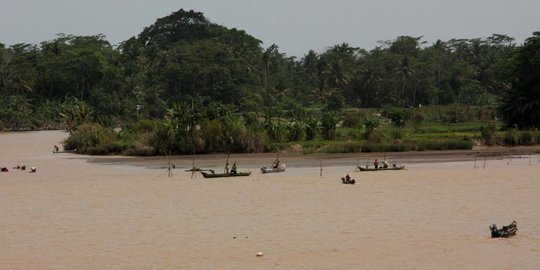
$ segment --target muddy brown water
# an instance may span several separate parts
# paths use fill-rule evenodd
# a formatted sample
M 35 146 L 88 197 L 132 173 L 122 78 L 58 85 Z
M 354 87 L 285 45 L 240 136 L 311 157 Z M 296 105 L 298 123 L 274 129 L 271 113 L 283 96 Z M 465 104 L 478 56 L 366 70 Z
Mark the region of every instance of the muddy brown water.
M 540 155 L 478 157 L 467 153 L 439 159 L 436 155 L 387 154 L 390 161 L 406 165 L 406 171 L 358 172 L 354 166 L 375 158 L 377 154 L 304 156 L 291 154 L 279 156 L 288 166 L 285 173 L 261 174 L 258 168 L 273 162 L 274 154 L 231 155 L 230 160 L 238 161 L 240 171 L 252 171 L 249 177 L 207 179 L 183 170 L 192 166 L 192 157 L 173 157 L 172 177 L 168 177 L 166 158 L 91 157 L 68 153 L 52 153 L 53 144 L 60 145 L 67 133 L 59 131 L 0 133 L 0 166 L 9 167 L 9 172 L 0 174 L 0 269 L 540 269 Z M 491 239 L 488 226 L 495 222 L 500 226 L 517 220 L 518 234 L 510 239 Z M 196 166 L 222 170 L 226 154 L 196 157 Z M 357 185 L 342 185 L 340 178 L 348 173 L 357 181 Z M 12 169 L 16 164 L 37 167 L 37 173 Z

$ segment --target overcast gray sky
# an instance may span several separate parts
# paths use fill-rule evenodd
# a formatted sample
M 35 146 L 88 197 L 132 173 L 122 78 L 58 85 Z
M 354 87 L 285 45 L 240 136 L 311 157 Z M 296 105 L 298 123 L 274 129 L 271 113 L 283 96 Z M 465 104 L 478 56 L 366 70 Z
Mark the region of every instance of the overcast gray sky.
M 238 28 L 263 41 L 265 48 L 274 43 L 287 55 L 301 57 L 311 49 L 321 52 L 327 48 L 343 42 L 369 50 L 374 48 L 378 41 L 392 40 L 401 35 L 420 36 L 430 44 L 439 39 L 444 41 L 454 38 L 486 38 L 495 33 L 514 37 L 518 46 L 535 31 L 540 31 L 540 0 L 333 0 L 179 0 L 0 0 L 0 43 L 11 45 L 18 43 L 38 44 L 43 41 L 53 40 L 58 33 L 86 35 L 104 34 L 109 42 L 115 45 L 137 34 L 160 18 L 180 9 L 200 11 L 212 22 L 231 28 Z

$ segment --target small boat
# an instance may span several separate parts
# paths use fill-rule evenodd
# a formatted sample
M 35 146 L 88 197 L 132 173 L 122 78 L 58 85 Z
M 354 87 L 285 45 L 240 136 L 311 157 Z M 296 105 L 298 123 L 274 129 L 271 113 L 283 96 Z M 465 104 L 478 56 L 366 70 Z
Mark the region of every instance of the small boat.
M 491 234 L 492 238 L 501 238 L 499 237 L 506 238 L 515 235 L 517 230 L 517 225 L 516 221 L 513 221 L 512 223 L 506 226 L 504 226 L 500 229 L 497 228 L 496 224 L 493 224 L 489 227 L 491 231 Z
M 284 172 L 286 168 L 286 167 L 285 163 L 283 163 L 278 167 L 277 168 L 271 167 L 272 168 L 265 167 L 261 167 L 261 172 L 264 173 L 271 173 Z
M 74 150 L 53 150 L 53 153 L 73 153 L 77 151 L 77 149 L 72 149 Z
M 347 180 L 346 178 L 342 177 L 341 180 L 342 178 L 342 183 L 345 184 L 354 184 L 356 183 L 355 179 L 353 179 Z
M 209 173 L 202 171 L 201 170 L 201 174 L 202 174 L 204 178 L 212 178 L 229 177 L 244 176 L 248 176 L 252 173 L 250 172 L 246 172 L 228 173 L 215 173 L 211 172 Z
M 371 168 L 367 166 L 363 167 L 364 166 L 357 166 L 360 171 L 376 171 L 393 170 L 401 170 L 405 168 L 405 166 L 404 165 L 398 166 L 397 167 L 394 163 L 393 166 L 389 167 L 381 167 L 377 168 L 373 167 Z

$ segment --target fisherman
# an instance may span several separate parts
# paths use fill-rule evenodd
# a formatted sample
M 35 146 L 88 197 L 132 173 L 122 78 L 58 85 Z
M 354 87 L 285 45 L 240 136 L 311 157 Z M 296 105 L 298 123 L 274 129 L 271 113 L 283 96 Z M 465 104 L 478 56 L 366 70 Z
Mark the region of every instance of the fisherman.
M 389 166 L 388 162 L 385 160 L 383 162 L 383 168 L 388 168 Z
M 345 178 L 347 183 L 350 183 L 351 182 L 351 178 L 348 173 Z
M 225 171 L 227 175 L 229 172 L 229 164 L 227 161 L 225 168 Z
M 56 145 L 54 145 L 54 149 L 53 152 L 58 152 L 59 151 L 59 147 Z
M 273 164 L 272 167 L 273 168 L 278 168 L 280 163 L 278 159 L 276 159 Z
M 377 159 L 375 159 L 374 162 L 375 169 L 378 169 L 379 167 L 379 163 Z
M 232 169 L 231 167 L 231 172 L 232 174 L 236 174 L 237 173 L 237 169 L 236 160 L 233 164 Z

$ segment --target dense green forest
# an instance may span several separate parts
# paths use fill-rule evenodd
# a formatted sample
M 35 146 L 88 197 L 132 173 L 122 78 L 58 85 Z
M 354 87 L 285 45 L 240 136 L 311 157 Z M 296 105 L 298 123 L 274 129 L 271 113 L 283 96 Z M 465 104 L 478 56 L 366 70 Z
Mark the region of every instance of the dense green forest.
M 540 126 L 540 33 L 535 33 L 521 46 L 517 46 L 510 36 L 495 34 L 488 38 L 455 39 L 427 44 L 420 37 L 402 36 L 383 42 L 373 50 L 351 47 L 348 43 L 337 44 L 320 53 L 309 51 L 301 58 L 290 57 L 275 44 L 264 49 L 261 41 L 245 32 L 212 23 L 200 12 L 179 10 L 147 27 L 140 33 L 116 46 L 111 45 L 103 35 L 87 36 L 59 35 L 53 40 L 35 44 L 0 45 L 0 130 L 65 128 L 72 134 L 65 147 L 78 148 L 91 153 L 162 154 L 168 151 L 179 153 L 227 151 L 254 152 L 279 148 L 281 143 L 344 139 L 399 145 L 408 131 L 403 128 L 408 127 L 418 130 L 422 122 L 496 121 L 484 127 L 494 132 L 499 130 L 497 116 L 503 127 L 530 130 Z M 397 130 L 386 129 L 385 134 L 376 135 L 386 123 Z M 402 148 L 417 149 L 417 145 Z

